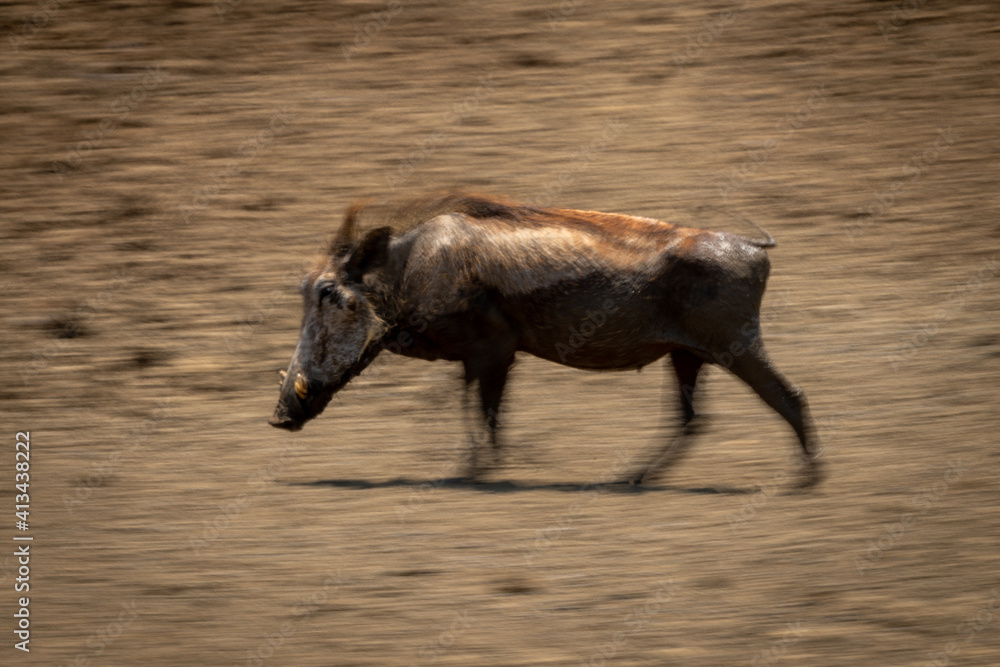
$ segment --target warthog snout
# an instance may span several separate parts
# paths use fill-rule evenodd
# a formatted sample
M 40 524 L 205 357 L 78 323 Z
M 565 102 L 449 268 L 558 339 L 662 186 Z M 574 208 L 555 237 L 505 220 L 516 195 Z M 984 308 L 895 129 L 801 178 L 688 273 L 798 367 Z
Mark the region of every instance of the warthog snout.
M 275 413 L 269 420 L 269 424 L 277 428 L 281 428 L 293 432 L 301 430 L 303 426 L 302 422 L 297 422 L 289 417 L 285 414 L 281 414 L 282 410 L 278 409 Z
M 301 430 L 305 422 L 313 416 L 316 410 L 317 391 L 310 387 L 310 381 L 300 372 L 280 371 L 281 379 L 281 386 L 279 400 L 274 412 L 268 423 L 272 426 L 294 432 Z
M 303 370 L 296 354 L 287 370 L 279 371 L 281 379 L 278 401 L 272 416 L 268 421 L 270 425 L 293 432 L 301 430 L 306 423 L 320 414 L 324 409 L 339 386 L 335 383 L 328 383 L 317 379 Z

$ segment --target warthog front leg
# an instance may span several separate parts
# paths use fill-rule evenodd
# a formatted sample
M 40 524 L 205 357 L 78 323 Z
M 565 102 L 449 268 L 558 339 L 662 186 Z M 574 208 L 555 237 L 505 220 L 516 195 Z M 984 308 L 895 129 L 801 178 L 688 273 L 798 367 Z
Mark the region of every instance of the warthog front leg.
M 464 476 L 473 480 L 478 479 L 500 462 L 500 445 L 497 432 L 500 426 L 499 413 L 500 405 L 510 366 L 513 362 L 513 354 L 508 355 L 492 355 L 465 361 L 466 405 L 466 414 L 478 413 L 471 433 L 469 449 L 463 471 Z M 473 383 L 477 384 L 479 399 L 479 410 L 469 410 L 468 405 Z
M 677 433 L 657 454 L 647 466 L 627 480 L 630 485 L 648 484 L 660 477 L 683 457 L 690 449 L 693 444 L 695 434 L 699 429 L 700 424 L 696 420 L 682 425 Z

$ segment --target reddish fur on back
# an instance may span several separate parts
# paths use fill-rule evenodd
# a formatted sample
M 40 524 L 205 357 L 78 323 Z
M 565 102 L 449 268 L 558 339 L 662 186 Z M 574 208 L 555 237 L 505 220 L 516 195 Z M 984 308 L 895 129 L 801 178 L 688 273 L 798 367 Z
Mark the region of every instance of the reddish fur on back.
M 494 195 L 456 191 L 440 191 L 387 205 L 374 205 L 371 199 L 355 200 L 348 209 L 341 226 L 330 245 L 330 255 L 342 250 L 342 243 L 354 239 L 358 221 L 363 218 L 367 227 L 387 225 L 401 231 L 423 223 L 443 214 L 456 213 L 478 220 L 493 220 L 518 223 L 524 226 L 557 226 L 609 237 L 636 236 L 659 232 L 670 232 L 685 228 L 655 219 L 620 214 L 557 208 L 545 208 L 522 204 Z

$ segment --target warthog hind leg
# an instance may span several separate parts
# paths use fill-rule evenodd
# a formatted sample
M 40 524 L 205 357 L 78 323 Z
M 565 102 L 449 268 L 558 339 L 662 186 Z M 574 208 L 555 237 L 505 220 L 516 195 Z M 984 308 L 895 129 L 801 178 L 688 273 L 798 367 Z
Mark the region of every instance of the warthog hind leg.
M 774 367 L 759 340 L 745 354 L 734 359 L 731 371 L 747 384 L 792 427 L 800 443 L 802 463 L 802 473 L 796 488 L 803 489 L 811 487 L 822 481 L 824 475 L 819 457 L 815 434 L 804 393 L 790 382 Z

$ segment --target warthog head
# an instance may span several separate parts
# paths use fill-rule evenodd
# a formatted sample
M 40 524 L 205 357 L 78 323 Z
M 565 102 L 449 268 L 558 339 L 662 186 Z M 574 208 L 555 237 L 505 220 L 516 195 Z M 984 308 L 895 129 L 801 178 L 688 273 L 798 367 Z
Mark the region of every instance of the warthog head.
M 382 266 L 388 261 L 388 246 L 391 230 L 386 227 L 371 230 L 358 242 L 351 241 L 353 216 L 351 211 L 320 264 L 304 278 L 301 288 L 304 308 L 299 341 L 281 384 L 279 400 L 269 424 L 276 427 L 294 431 L 300 430 L 307 421 L 319 415 L 335 393 L 368 365 L 377 353 L 377 345 L 385 327 L 370 298 L 371 290 L 366 287 L 365 276 Z

